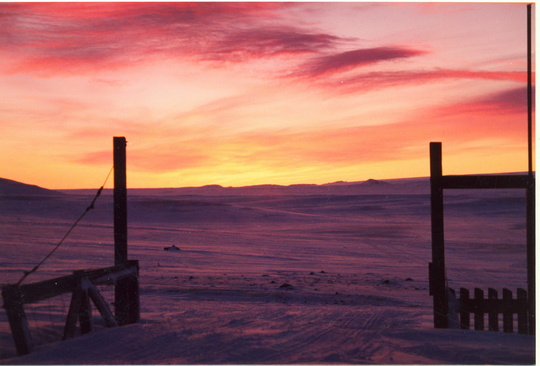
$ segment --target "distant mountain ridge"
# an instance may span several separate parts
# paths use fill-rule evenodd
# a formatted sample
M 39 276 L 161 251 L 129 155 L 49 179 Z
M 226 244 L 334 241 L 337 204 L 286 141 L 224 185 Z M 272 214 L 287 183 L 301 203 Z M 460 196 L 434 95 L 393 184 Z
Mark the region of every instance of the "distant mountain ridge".
M 47 196 L 60 195 L 60 192 L 43 188 L 36 185 L 32 185 L 19 182 L 3 178 L 0 178 L 0 195 L 3 196 L 28 195 L 35 196 Z
M 370 179 L 363 181 L 338 181 L 322 184 L 298 184 L 286 185 L 266 184 L 238 187 L 226 187 L 216 184 L 194 187 L 158 188 L 129 188 L 129 192 L 134 193 L 154 196 L 161 195 L 247 195 L 270 194 L 293 195 L 316 194 L 334 194 L 338 195 L 351 194 L 430 194 L 430 177 L 414 177 L 412 178 L 401 178 L 380 180 Z M 52 190 L 3 178 L 0 178 L 0 196 L 30 195 L 37 196 L 48 196 L 68 194 L 94 194 L 97 189 L 74 189 Z M 112 189 L 104 189 L 104 194 L 112 194 Z M 527 174 L 522 172 L 500 173 L 503 174 Z
M 147 189 L 130 189 L 130 192 L 143 195 L 242 195 L 340 195 L 375 194 L 392 194 L 401 193 L 424 194 L 429 193 L 429 177 L 422 178 L 411 178 L 388 180 L 384 180 L 369 179 L 365 181 L 350 182 L 340 181 L 318 185 L 316 184 L 300 184 L 284 185 L 266 184 L 238 187 L 224 187 L 220 185 L 209 185 L 198 187 L 161 188 Z

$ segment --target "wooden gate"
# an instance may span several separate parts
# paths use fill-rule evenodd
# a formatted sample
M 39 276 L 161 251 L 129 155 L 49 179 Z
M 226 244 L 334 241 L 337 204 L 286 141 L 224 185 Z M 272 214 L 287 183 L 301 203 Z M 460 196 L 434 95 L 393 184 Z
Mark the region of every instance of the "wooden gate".
M 430 295 L 433 296 L 434 326 L 438 328 L 460 327 L 464 329 L 469 329 L 470 323 L 470 314 L 474 314 L 475 330 L 484 330 L 484 314 L 488 314 L 489 320 L 489 330 L 495 331 L 499 329 L 498 320 L 499 314 L 503 314 L 503 331 L 508 332 L 513 332 L 513 314 L 517 314 L 518 322 L 517 328 L 519 333 L 535 334 L 535 179 L 532 173 L 524 175 L 464 175 L 460 176 L 452 175 L 442 176 L 442 144 L 438 142 L 430 142 L 431 215 L 432 235 L 432 260 L 429 264 Z M 513 299 L 511 292 L 507 289 L 503 289 L 502 298 L 498 298 L 497 291 L 488 288 L 488 297 L 484 299 L 484 291 L 478 288 L 474 289 L 474 298 L 470 297 L 469 290 L 462 288 L 458 299 L 454 290 L 448 287 L 446 275 L 444 231 L 444 209 L 443 193 L 444 189 L 525 189 L 527 197 L 526 219 L 527 237 L 527 290 L 517 289 L 517 298 Z

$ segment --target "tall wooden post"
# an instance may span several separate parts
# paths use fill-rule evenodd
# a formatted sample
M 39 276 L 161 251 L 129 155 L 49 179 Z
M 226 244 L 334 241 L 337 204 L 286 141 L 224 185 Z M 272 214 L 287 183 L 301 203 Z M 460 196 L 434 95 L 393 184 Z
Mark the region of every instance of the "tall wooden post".
M 535 277 L 536 273 L 535 256 L 535 177 L 529 177 L 529 186 L 527 189 L 527 204 L 526 208 L 527 236 L 527 278 L 528 286 L 527 290 L 528 294 L 528 301 L 527 305 L 528 315 L 528 333 L 534 335 L 535 333 L 535 322 L 536 298 L 535 294 L 536 284 Z
M 127 190 L 126 167 L 126 141 L 125 137 L 113 137 L 114 159 L 114 232 L 115 247 L 114 254 L 114 264 L 117 265 L 126 263 L 128 258 L 127 251 Z
M 126 141 L 125 137 L 113 137 L 114 157 L 114 230 L 115 246 L 114 255 L 115 265 L 124 265 L 128 263 L 127 234 L 127 195 L 126 162 Z M 138 279 L 126 278 L 117 281 L 115 288 L 115 312 L 116 320 L 119 325 L 123 325 L 138 322 L 139 318 L 139 304 Z
M 434 326 L 437 328 L 448 328 L 449 324 L 448 314 L 449 312 L 448 295 L 448 291 L 446 283 L 445 264 L 444 235 L 443 191 L 442 182 L 442 144 L 439 142 L 430 142 L 430 173 L 431 195 L 431 215 L 432 237 L 432 261 L 430 264 L 430 292 L 433 297 L 434 319 Z
M 527 50 L 528 98 L 528 175 L 529 183 L 527 189 L 527 206 L 526 210 L 527 232 L 527 265 L 528 297 L 528 334 L 535 334 L 535 311 L 536 307 L 535 284 L 535 227 L 535 178 L 533 172 L 533 137 L 533 98 L 532 75 L 532 4 L 527 4 Z

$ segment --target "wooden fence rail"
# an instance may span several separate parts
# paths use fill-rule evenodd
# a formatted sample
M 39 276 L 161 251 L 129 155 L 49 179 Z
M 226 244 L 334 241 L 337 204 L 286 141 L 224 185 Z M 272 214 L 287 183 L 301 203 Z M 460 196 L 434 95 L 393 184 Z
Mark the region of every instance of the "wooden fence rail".
M 130 298 L 128 312 L 131 323 L 137 322 L 140 316 L 139 289 L 138 278 L 139 266 L 137 260 L 131 260 L 123 264 L 98 269 L 73 271 L 74 274 L 40 282 L 24 285 L 7 285 L 2 288 L 2 295 L 16 349 L 20 356 L 29 353 L 33 350 L 33 345 L 24 308 L 25 304 L 34 303 L 71 292 L 72 296 L 66 320 L 63 339 L 67 339 L 73 337 L 76 331 L 77 321 L 79 321 L 82 335 L 93 330 L 92 313 L 90 301 L 92 301 L 105 321 L 106 326 L 111 327 L 122 324 L 115 319 L 106 302 L 97 288 L 96 285 L 114 285 L 121 281 L 128 284 Z M 122 318 L 127 311 L 123 310 Z

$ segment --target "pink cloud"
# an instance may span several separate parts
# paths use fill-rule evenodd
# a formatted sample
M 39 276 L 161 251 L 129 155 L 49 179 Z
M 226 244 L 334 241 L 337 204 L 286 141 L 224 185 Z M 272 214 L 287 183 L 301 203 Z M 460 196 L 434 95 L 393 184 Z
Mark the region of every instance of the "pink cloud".
M 470 114 L 493 115 L 500 115 L 523 114 L 527 113 L 527 87 L 519 87 L 517 88 L 509 89 L 474 99 L 446 106 L 443 108 L 438 109 L 438 114 L 442 116 L 449 115 Z
M 349 77 L 340 77 L 339 80 L 326 79 L 318 84 L 332 91 L 345 94 L 369 91 L 377 89 L 407 85 L 418 85 L 437 82 L 443 80 L 460 80 L 473 79 L 500 81 L 512 81 L 520 83 L 526 82 L 527 76 L 526 72 L 486 71 L 436 69 L 427 71 L 408 71 L 376 72 L 362 73 Z M 315 78 L 314 82 L 319 82 Z
M 278 10 L 284 8 L 274 3 L 53 3 L 49 4 L 29 3 L 1 4 L 3 26 L 0 35 L 0 51 L 6 60 L 12 60 L 11 72 L 30 71 L 62 73 L 73 71 L 82 72 L 105 68 L 118 67 L 160 56 L 194 60 L 212 60 L 216 62 L 247 61 L 242 56 L 259 58 L 277 55 L 317 52 L 321 49 L 333 47 L 336 42 L 343 41 L 339 37 L 294 26 L 280 26 Z
M 427 52 L 400 46 L 387 46 L 385 47 L 379 47 L 353 50 L 331 55 L 320 56 L 306 63 L 297 74 L 301 76 L 316 77 L 323 75 L 354 69 L 359 67 L 381 62 L 411 57 L 426 54 Z
M 313 33 L 292 27 L 273 27 L 265 28 L 260 28 L 243 30 L 225 35 L 222 40 L 216 43 L 215 47 L 212 52 L 214 57 L 225 57 L 230 59 L 231 55 L 240 54 L 245 56 L 254 57 L 274 56 L 284 54 L 295 54 L 319 52 L 324 49 L 332 47 L 338 42 L 344 41 L 343 39 L 329 34 L 321 33 Z

